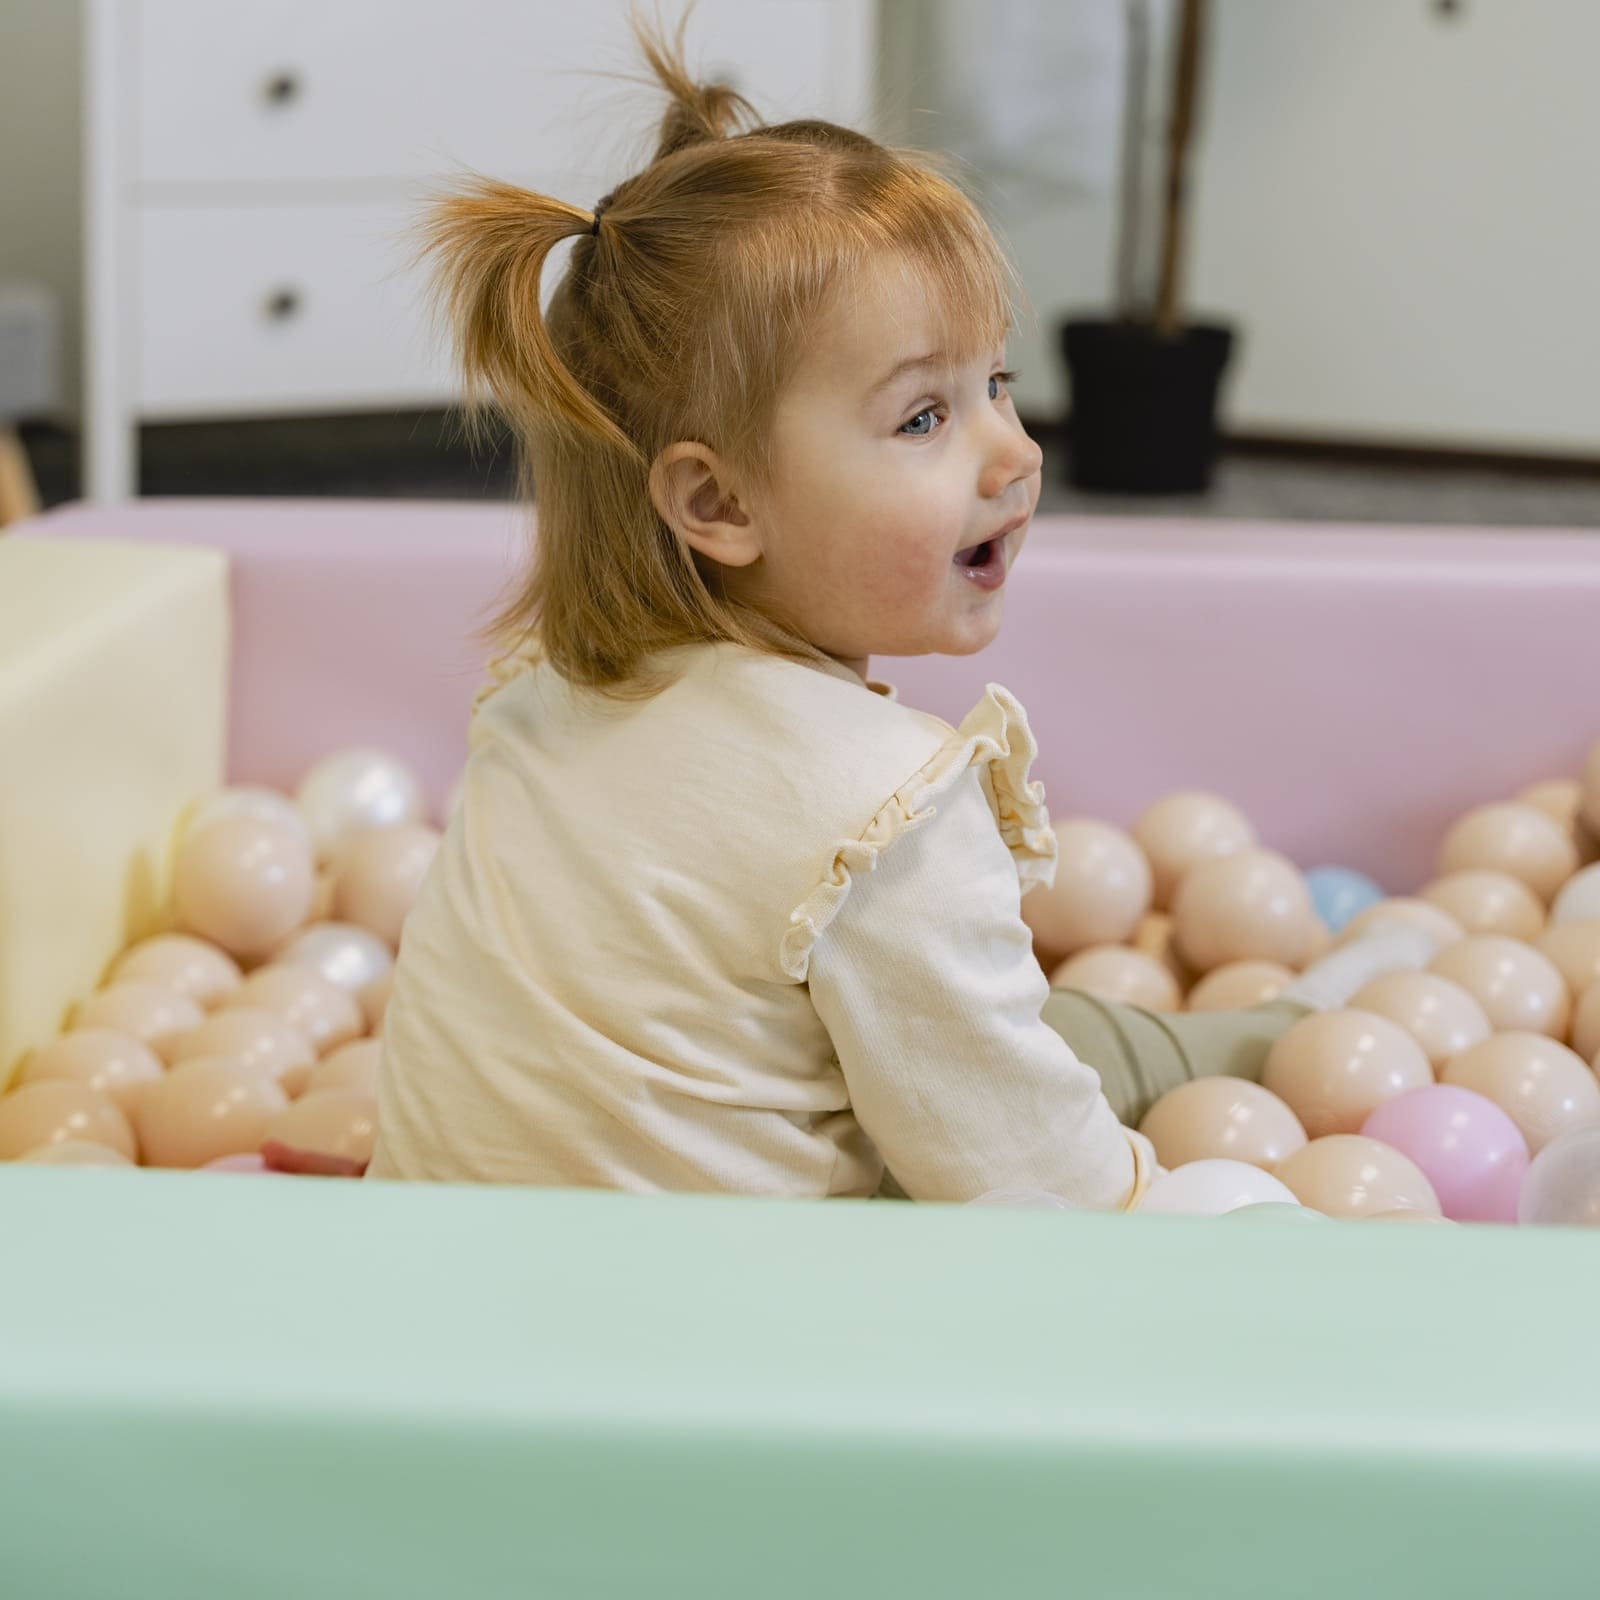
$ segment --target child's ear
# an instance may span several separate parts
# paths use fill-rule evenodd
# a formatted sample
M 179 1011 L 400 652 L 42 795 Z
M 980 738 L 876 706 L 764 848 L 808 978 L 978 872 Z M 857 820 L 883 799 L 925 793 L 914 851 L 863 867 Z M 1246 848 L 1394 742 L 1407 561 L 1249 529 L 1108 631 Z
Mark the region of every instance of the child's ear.
M 649 492 L 660 517 L 695 550 L 723 566 L 738 567 L 750 565 L 762 555 L 760 536 L 752 519 L 741 504 L 733 478 L 725 463 L 707 445 L 683 440 L 668 446 L 657 455 L 649 473 Z

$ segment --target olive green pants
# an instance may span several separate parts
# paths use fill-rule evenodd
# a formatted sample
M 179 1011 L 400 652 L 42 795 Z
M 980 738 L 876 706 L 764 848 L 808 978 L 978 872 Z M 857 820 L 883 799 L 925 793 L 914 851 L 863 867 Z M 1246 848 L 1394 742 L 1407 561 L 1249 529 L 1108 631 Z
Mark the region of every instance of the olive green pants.
M 1064 1038 L 1079 1059 L 1099 1073 L 1107 1099 L 1121 1122 L 1134 1127 L 1158 1097 L 1197 1077 L 1227 1075 L 1259 1082 L 1271 1047 L 1286 1030 L 1310 1012 L 1308 1006 L 1276 999 L 1250 1009 L 1218 1012 L 1160 1013 L 1100 1000 L 1071 988 L 1054 988 L 1045 1003 L 1041 1018 Z

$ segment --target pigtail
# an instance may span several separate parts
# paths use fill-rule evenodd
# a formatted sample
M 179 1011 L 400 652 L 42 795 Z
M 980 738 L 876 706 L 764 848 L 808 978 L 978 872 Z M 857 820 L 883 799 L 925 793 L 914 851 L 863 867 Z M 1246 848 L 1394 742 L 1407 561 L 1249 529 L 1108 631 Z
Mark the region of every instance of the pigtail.
M 733 136 L 747 128 L 761 127 L 760 115 L 745 97 L 725 83 L 697 83 L 686 66 L 684 44 L 690 10 L 685 10 L 670 43 L 635 17 L 633 23 L 635 35 L 657 85 L 669 96 L 669 106 L 661 122 L 654 160 L 659 161 L 691 145 Z
M 638 447 L 563 362 L 551 341 L 540 301 L 542 269 L 552 249 L 564 239 L 591 232 L 592 213 L 502 181 L 476 176 L 463 190 L 431 199 L 414 233 L 417 246 L 414 261 L 429 266 L 436 310 L 449 325 L 464 389 L 463 411 L 469 434 L 479 436 L 487 413 L 496 405 L 523 438 L 538 434 L 598 442 L 638 459 Z

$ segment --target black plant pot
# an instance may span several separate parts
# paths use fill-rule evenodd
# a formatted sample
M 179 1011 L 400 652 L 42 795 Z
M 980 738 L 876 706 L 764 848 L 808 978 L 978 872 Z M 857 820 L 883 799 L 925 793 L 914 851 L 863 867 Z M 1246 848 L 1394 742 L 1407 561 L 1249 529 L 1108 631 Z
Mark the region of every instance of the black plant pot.
M 1228 325 L 1190 324 L 1169 338 L 1157 334 L 1152 325 L 1096 319 L 1070 319 L 1060 326 L 1060 336 L 1071 388 L 1069 481 L 1087 491 L 1150 495 L 1199 493 L 1209 488 L 1216 452 L 1215 411 L 1220 382 L 1234 343 L 1234 330 Z

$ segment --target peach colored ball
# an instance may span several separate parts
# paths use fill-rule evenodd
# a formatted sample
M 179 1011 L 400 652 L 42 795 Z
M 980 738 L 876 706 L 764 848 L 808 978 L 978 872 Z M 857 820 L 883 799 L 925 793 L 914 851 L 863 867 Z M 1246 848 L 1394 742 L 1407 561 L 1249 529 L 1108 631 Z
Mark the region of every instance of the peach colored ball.
M 1277 1166 L 1273 1172 L 1304 1205 L 1334 1217 L 1368 1217 L 1397 1210 L 1418 1211 L 1433 1215 L 1442 1214 L 1438 1198 L 1423 1171 L 1405 1155 L 1380 1141 L 1355 1134 L 1340 1134 L 1314 1139 Z
M 1500 1032 L 1455 1057 L 1442 1071 L 1441 1081 L 1478 1092 L 1501 1107 L 1514 1120 L 1534 1155 L 1561 1132 L 1600 1120 L 1600 1083 L 1591 1069 L 1575 1052 L 1545 1035 L 1513 1030 Z
M 1580 783 L 1581 797 L 1579 811 L 1580 821 L 1594 834 L 1600 837 L 1600 741 L 1590 751 Z
M 1490 1022 L 1477 1000 L 1461 986 L 1437 974 L 1425 972 L 1395 972 L 1373 979 L 1351 998 L 1350 1007 L 1383 1016 L 1399 1025 L 1418 1043 L 1435 1071 L 1447 1060 L 1490 1037 Z
M 1165 1093 L 1148 1109 L 1138 1128 L 1151 1141 L 1160 1164 L 1169 1169 L 1197 1160 L 1216 1158 L 1239 1160 L 1269 1170 L 1306 1143 L 1306 1133 L 1288 1106 L 1277 1096 L 1257 1083 L 1228 1076 L 1200 1077 Z
M 1372 929 L 1385 924 L 1419 927 L 1435 936 L 1441 944 L 1455 943 L 1466 937 L 1466 931 L 1457 920 L 1446 911 L 1419 898 L 1400 896 L 1384 900 L 1355 916 L 1340 933 L 1337 943 L 1344 946 Z
M 103 1029 L 88 1028 L 63 1034 L 37 1050 L 23 1066 L 18 1082 L 63 1081 L 76 1082 L 110 1098 L 125 1114 L 131 1115 L 149 1085 L 159 1080 L 165 1070 L 161 1059 L 145 1044 L 130 1036 Z
M 392 971 L 395 957 L 387 944 L 375 934 L 352 924 L 328 921 L 313 924 L 296 934 L 279 949 L 274 958 L 275 962 L 290 962 L 315 969 L 325 978 L 359 999 L 365 1011 L 365 996 L 378 980 Z
M 316 882 L 312 854 L 305 837 L 284 824 L 240 815 L 222 818 L 185 837 L 179 850 L 174 883 L 174 904 L 181 927 L 217 944 L 234 957 L 247 960 L 265 954 L 309 917 Z
M 423 823 L 406 823 L 364 831 L 350 840 L 341 858 L 335 885 L 335 913 L 338 919 L 366 929 L 385 941 L 393 949 L 398 948 L 402 927 L 437 851 L 441 836 L 438 830 Z
M 1261 958 L 1296 967 L 1311 949 L 1317 920 L 1304 879 L 1291 862 L 1274 852 L 1251 849 L 1198 865 L 1185 875 L 1176 892 L 1173 911 L 1178 952 L 1189 965 L 1203 974 L 1232 961 Z
M 253 972 L 227 1001 L 222 1009 L 251 1008 L 275 1012 L 307 1036 L 319 1056 L 359 1037 L 365 1032 L 365 1017 L 358 999 L 311 967 L 290 963 L 266 965 Z
M 272 1117 L 264 1136 L 303 1150 L 365 1162 L 371 1159 L 377 1128 L 377 1106 L 374 1098 L 354 1088 L 330 1088 L 304 1097 Z
M 72 1140 L 101 1144 L 118 1151 L 132 1162 L 138 1154 L 133 1126 L 111 1098 L 75 1081 L 45 1080 L 22 1085 L 0 1098 L 0 1160 L 11 1160 L 40 1146 Z
M 259 1072 L 279 1084 L 287 1095 L 300 1092 L 318 1056 L 314 1046 L 302 1031 L 277 1012 L 258 1007 L 232 1006 L 219 1010 L 179 1040 L 174 1053 L 174 1065 L 198 1058 L 226 1058 Z
M 1509 938 L 1494 936 L 1473 936 L 1438 952 L 1427 969 L 1462 986 L 1480 1003 L 1494 1030 L 1521 1029 L 1564 1038 L 1571 1007 L 1566 985 L 1556 965 L 1532 946 Z
M 1151 874 L 1146 858 L 1128 834 L 1110 824 L 1087 818 L 1069 818 L 1053 823 L 1059 847 L 1054 885 L 1036 888 L 1022 900 L 1023 916 L 1041 949 L 1059 959 L 1094 945 L 1126 943 L 1150 908 Z
M 1159 960 L 1126 946 L 1102 945 L 1083 950 L 1055 968 L 1050 977 L 1051 986 L 1076 989 L 1104 1000 L 1160 1011 L 1176 1010 L 1183 1000 L 1180 988 L 1172 974 Z
M 1546 906 L 1563 883 L 1578 869 L 1578 854 L 1569 829 L 1536 807 L 1518 801 L 1479 806 L 1458 820 L 1446 834 L 1438 853 L 1437 870 L 1442 877 L 1460 871 L 1487 869 L 1506 873 L 1523 882 Z
M 1257 845 L 1256 833 L 1247 818 L 1226 800 L 1204 792 L 1186 791 L 1163 796 L 1144 810 L 1132 826 L 1132 836 L 1149 861 L 1152 877 L 1152 903 L 1157 909 L 1167 910 L 1182 876 L 1199 863 L 1220 858 Z
M 15 1158 L 18 1163 L 49 1165 L 112 1167 L 129 1167 L 134 1165 L 127 1156 L 111 1147 L 86 1140 L 69 1139 L 38 1146 Z
M 1581 994 L 1592 984 L 1600 981 L 1600 919 L 1568 922 L 1548 927 L 1534 942 L 1534 947 L 1549 958 L 1561 973 L 1569 989 L 1574 995 Z
M 1374 1109 L 1392 1097 L 1434 1083 L 1434 1073 L 1420 1045 L 1398 1023 L 1370 1012 L 1351 1009 L 1310 1014 L 1292 1026 L 1271 1047 L 1262 1076 L 1262 1084 L 1282 1099 L 1296 1115 L 1311 1139 L 1357 1131 Z
M 1600 863 L 1586 867 L 1574 875 L 1558 892 L 1551 910 L 1551 922 L 1558 924 L 1600 919 Z
M 1533 806 L 1542 811 L 1570 833 L 1578 815 L 1581 797 L 1581 785 L 1574 779 L 1551 779 L 1532 784 L 1520 791 L 1515 797 L 1517 802 Z
M 1571 1020 L 1570 1037 L 1572 1047 L 1582 1059 L 1589 1061 L 1596 1071 L 1600 1073 L 1600 981 L 1585 989 L 1574 1008 Z
M 1295 973 L 1291 968 L 1276 962 L 1260 960 L 1245 960 L 1227 963 L 1215 969 L 1195 984 L 1187 999 L 1187 1009 L 1193 1012 L 1204 1012 L 1246 1009 L 1273 999 L 1294 981 Z
M 1420 891 L 1423 899 L 1448 913 L 1469 935 L 1492 934 L 1529 941 L 1543 929 L 1547 920 L 1545 905 L 1526 884 L 1504 872 L 1482 869 L 1458 871 L 1434 880 Z
M 167 1062 L 179 1037 L 203 1020 L 205 1013 L 196 1002 L 157 983 L 139 979 L 125 979 L 90 995 L 76 1007 L 71 1025 L 72 1031 L 90 1029 L 114 1032 L 139 1040 Z
M 239 963 L 212 942 L 182 933 L 166 933 L 147 938 L 130 947 L 114 964 L 109 979 L 113 982 L 136 978 L 162 985 L 208 1009 L 215 1006 L 242 981 Z
M 289 1104 L 284 1092 L 266 1074 L 233 1060 L 201 1057 L 179 1063 L 145 1097 L 135 1118 L 146 1165 L 193 1169 L 221 1156 L 258 1150 L 273 1117 Z
M 379 1040 L 368 1038 L 346 1044 L 328 1054 L 312 1068 L 307 1080 L 304 1093 L 308 1096 L 333 1088 L 355 1089 L 371 1097 L 376 1098 L 381 1051 Z

